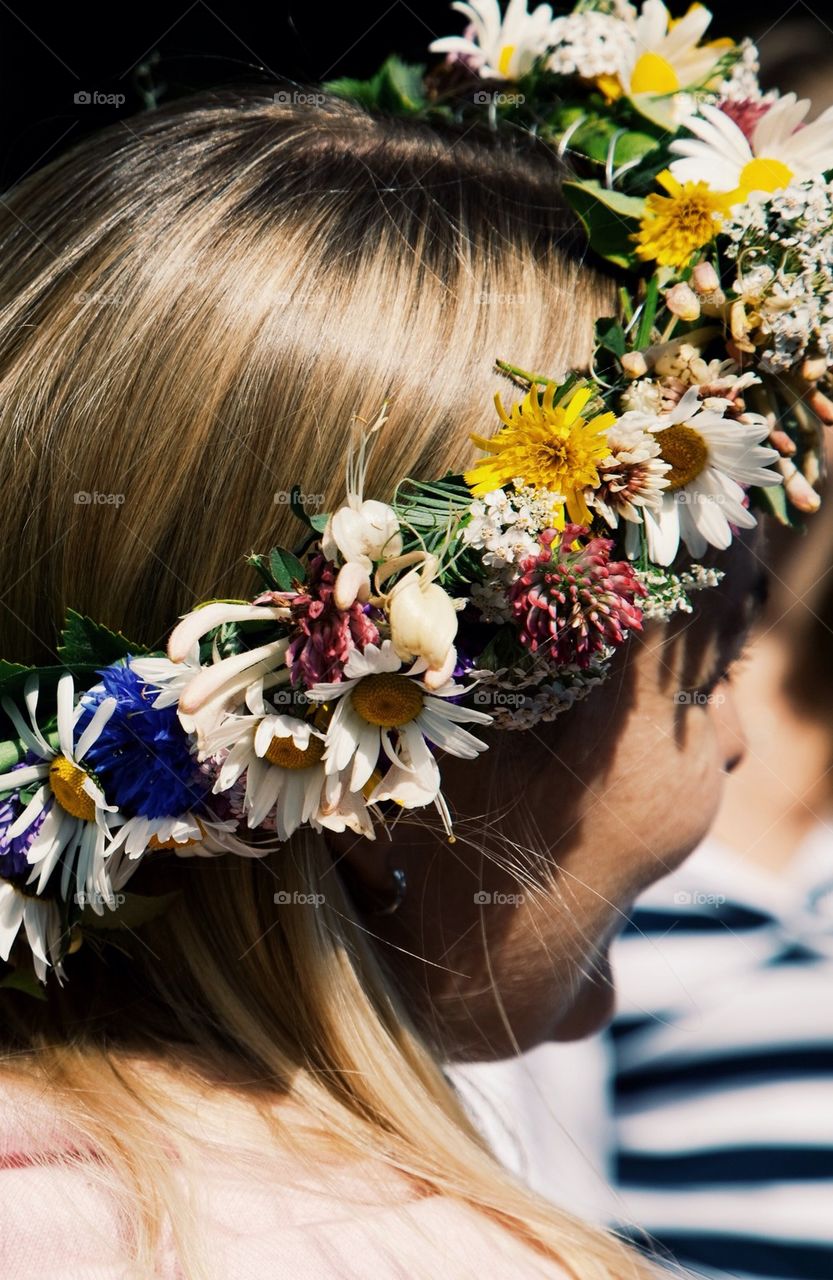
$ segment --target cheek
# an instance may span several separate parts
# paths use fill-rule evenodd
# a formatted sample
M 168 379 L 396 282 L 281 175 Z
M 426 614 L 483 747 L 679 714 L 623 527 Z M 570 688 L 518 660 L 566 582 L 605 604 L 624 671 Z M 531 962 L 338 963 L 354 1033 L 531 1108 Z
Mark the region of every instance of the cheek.
M 635 897 L 644 887 L 674 870 L 705 836 L 715 817 L 722 793 L 724 761 L 711 710 L 692 706 L 668 715 L 634 715 L 618 741 L 608 772 L 589 791 L 581 824 L 581 839 L 566 860 L 567 868 L 590 884 L 602 900 L 627 910 Z

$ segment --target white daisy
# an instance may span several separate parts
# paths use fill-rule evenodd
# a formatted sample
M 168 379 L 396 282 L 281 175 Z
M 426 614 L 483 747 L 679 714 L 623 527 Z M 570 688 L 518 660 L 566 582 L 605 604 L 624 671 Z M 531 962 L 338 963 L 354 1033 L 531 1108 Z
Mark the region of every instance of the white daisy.
M 686 117 L 682 123 L 695 137 L 674 140 L 670 149 L 682 158 L 670 163 L 670 172 L 680 182 L 706 182 L 713 190 L 737 193 L 736 204 L 743 204 L 752 192 L 771 193 L 786 187 L 792 182 L 811 178 L 833 167 L 833 107 L 828 108 L 814 121 L 801 127 L 811 104 L 809 100 L 798 100 L 793 92 L 778 99 L 758 121 L 749 140 L 737 124 L 723 110 L 703 102 L 697 113 Z
M 491 715 L 462 707 L 449 700 L 466 692 L 465 687 L 450 680 L 437 690 L 430 689 L 419 677 L 425 669 L 424 661 L 416 663 L 405 672 L 390 640 L 384 640 L 380 647 L 370 644 L 361 652 L 354 650 L 347 660 L 343 682 L 317 684 L 307 692 L 310 699 L 335 704 L 327 732 L 323 764 L 328 775 L 349 770 L 349 791 L 360 792 L 373 775 L 381 754 L 416 779 L 427 797 L 436 798 L 439 788 L 439 773 L 428 742 L 458 757 L 473 759 L 487 746 L 461 726 L 467 723 L 491 724 Z M 394 789 L 388 798 L 399 799 Z
M 712 13 L 701 4 L 692 4 L 685 16 L 675 22 L 662 0 L 645 0 L 639 17 L 633 27 L 633 43 L 628 57 L 619 77 L 620 86 L 626 95 L 635 99 L 676 94 L 689 89 L 699 88 L 707 82 L 722 57 L 733 44 L 732 40 L 718 40 L 702 45 L 700 41 L 711 21 Z
M 765 487 L 781 483 L 781 475 L 767 468 L 780 457 L 775 449 L 760 446 L 770 430 L 763 415 L 745 413 L 742 420 L 728 419 L 723 415 L 730 402 L 713 398 L 708 409 L 702 406 L 696 385 L 687 391 L 670 413 L 659 416 L 635 413 L 627 415 L 633 422 L 656 434 L 662 458 L 670 466 L 659 512 L 643 507 L 643 516 L 650 559 L 659 566 L 672 564 L 682 539 L 693 557 L 703 556 L 708 545 L 725 550 L 732 541 L 732 527 L 753 528 L 757 522 L 744 503 L 744 486 Z
M 484 78 L 514 80 L 522 77 L 551 46 L 552 7 L 548 4 L 541 4 L 530 13 L 527 9 L 527 0 L 510 0 L 504 15 L 497 0 L 455 0 L 451 7 L 465 15 L 470 24 L 463 36 L 450 36 L 433 41 L 429 48 L 432 52 L 458 55 Z
M 60 677 L 57 688 L 57 746 L 53 746 L 39 729 L 36 718 L 39 688 L 37 676 L 29 677 L 23 693 L 29 717 L 28 725 L 9 698 L 3 698 L 2 705 L 29 751 L 40 759 L 35 763 L 22 766 L 0 776 L 0 793 L 38 785 L 28 803 L 8 830 L 8 838 L 17 838 L 31 829 L 34 833 L 26 855 L 33 869 L 27 883 L 37 882 L 36 892 L 40 894 L 58 864 L 62 864 L 60 894 L 66 900 L 72 883 L 74 893 L 83 894 L 97 914 L 103 914 L 104 904 L 114 907 L 113 891 L 107 874 L 106 849 L 114 830 L 124 821 L 116 806 L 108 804 L 93 775 L 83 767 L 84 754 L 93 746 L 117 705 L 114 698 L 104 698 L 75 743 L 74 728 L 84 709 L 82 705 L 74 707 L 74 677 L 67 672 Z
M 188 812 L 177 816 L 151 818 L 139 815 L 129 818 L 113 837 L 107 849 L 111 879 L 115 889 L 122 888 L 128 877 L 128 869 L 123 858 L 114 856 L 123 852 L 128 863 L 136 864 L 145 854 L 167 850 L 181 856 L 210 856 L 230 851 L 250 855 L 255 851 L 234 838 L 238 824 L 234 819 L 222 820 L 212 819 L 200 813 Z
M 343 798 L 340 777 L 327 775 L 322 761 L 326 736 L 309 721 L 276 712 L 261 698 L 253 713 L 229 715 L 219 724 L 205 744 L 208 754 L 228 752 L 220 766 L 213 790 L 217 794 L 228 791 L 245 772 L 244 810 L 249 828 L 261 827 L 272 817 L 279 838 L 286 841 L 301 824 L 308 823 L 320 830 L 322 825 L 339 830 L 365 823 L 360 804 L 347 808 L 340 804 Z
M 59 975 L 61 971 L 60 960 L 62 935 L 60 913 L 55 901 L 26 894 L 12 884 L 0 880 L 0 958 L 7 963 L 14 942 L 22 925 L 32 956 L 35 973 L 41 981 L 45 981 L 47 969 L 51 963 Z

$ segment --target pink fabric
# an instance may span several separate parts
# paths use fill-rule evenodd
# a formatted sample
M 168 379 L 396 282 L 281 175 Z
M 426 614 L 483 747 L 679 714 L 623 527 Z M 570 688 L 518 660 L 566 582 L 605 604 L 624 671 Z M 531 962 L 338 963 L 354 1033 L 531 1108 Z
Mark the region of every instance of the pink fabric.
M 267 1157 L 270 1176 L 261 1176 L 231 1148 L 214 1148 L 200 1176 L 199 1237 L 219 1280 L 415 1280 L 462 1280 L 469 1277 L 565 1280 L 564 1271 L 541 1260 L 490 1221 L 443 1197 L 418 1197 L 406 1181 L 372 1166 L 333 1164 L 334 1177 L 312 1180 L 308 1168 L 285 1154 Z M 57 1163 L 73 1147 L 54 1109 L 31 1092 L 3 1084 L 0 1088 L 0 1275 L 5 1280 L 138 1280 L 147 1276 L 128 1261 L 115 1205 L 91 1156 L 70 1169 Z M 169 1232 L 152 1275 L 159 1280 L 190 1280 L 177 1261 Z

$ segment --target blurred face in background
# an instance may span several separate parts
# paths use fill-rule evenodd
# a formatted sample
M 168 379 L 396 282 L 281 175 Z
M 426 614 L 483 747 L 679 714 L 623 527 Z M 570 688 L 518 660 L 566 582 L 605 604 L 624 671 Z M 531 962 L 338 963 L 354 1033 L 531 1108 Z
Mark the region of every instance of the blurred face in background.
M 641 890 L 676 867 L 707 833 L 719 804 L 724 778 L 740 759 L 742 738 L 725 675 L 739 652 L 761 593 L 762 570 L 753 541 L 738 541 L 720 559 L 726 575 L 720 586 L 698 593 L 694 615 L 679 614 L 668 625 L 650 624 L 619 651 L 610 680 L 556 720 L 524 731 L 487 731 L 491 749 L 475 763 L 447 757 L 442 762 L 444 791 L 455 819 L 454 844 L 433 828 L 401 820 L 389 845 L 347 841 L 348 862 L 383 893 L 392 866 L 404 869 L 409 889 L 398 911 L 389 917 L 368 916 L 368 924 L 446 1053 L 463 1057 L 500 1057 L 547 1039 L 570 1039 L 590 1033 L 610 1015 L 613 997 L 606 951 Z

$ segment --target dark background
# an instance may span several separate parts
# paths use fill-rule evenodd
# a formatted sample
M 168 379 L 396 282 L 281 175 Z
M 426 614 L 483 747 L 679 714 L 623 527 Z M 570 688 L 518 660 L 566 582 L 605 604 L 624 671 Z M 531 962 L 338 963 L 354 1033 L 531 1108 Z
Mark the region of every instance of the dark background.
M 285 78 L 305 84 L 340 75 L 369 76 L 391 50 L 412 61 L 433 60 L 426 47 L 435 36 L 460 33 L 465 21 L 447 1 L 363 0 L 355 4 L 318 4 L 314 1 L 186 0 L 160 5 L 83 4 L 58 8 L 0 0 L 0 191 L 8 189 L 23 174 L 110 120 L 128 118 L 160 96 L 164 100 L 196 90 L 249 81 L 273 82 Z M 833 16 L 825 0 L 812 7 L 800 0 L 792 4 L 762 2 L 754 5 L 713 3 L 713 34 L 757 37 L 765 64 L 764 83 L 811 93 L 818 108 L 833 100 L 826 92 L 827 67 L 833 68 Z M 124 94 L 126 102 L 117 106 L 75 102 L 76 93 Z M 688 0 L 670 0 L 673 14 L 684 13 Z

